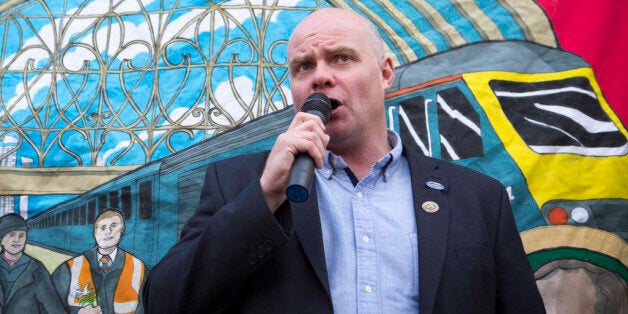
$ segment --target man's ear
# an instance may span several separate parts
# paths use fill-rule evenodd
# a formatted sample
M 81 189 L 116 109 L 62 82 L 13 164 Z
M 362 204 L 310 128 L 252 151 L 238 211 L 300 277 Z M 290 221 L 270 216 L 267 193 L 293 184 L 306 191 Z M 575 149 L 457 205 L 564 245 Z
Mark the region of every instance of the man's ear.
M 395 75 L 393 63 L 391 58 L 387 56 L 385 56 L 381 61 L 382 84 L 385 90 L 389 89 L 392 85 L 393 84 Z

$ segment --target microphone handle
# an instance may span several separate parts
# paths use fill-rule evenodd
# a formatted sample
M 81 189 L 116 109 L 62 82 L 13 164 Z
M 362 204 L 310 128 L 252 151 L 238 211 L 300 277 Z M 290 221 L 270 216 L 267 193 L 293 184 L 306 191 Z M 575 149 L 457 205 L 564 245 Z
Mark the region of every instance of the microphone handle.
M 295 156 L 295 160 L 291 169 L 286 195 L 288 199 L 294 202 L 302 202 L 308 199 L 314 176 L 315 163 L 311 157 L 306 153 L 300 153 Z
M 290 173 L 288 185 L 286 189 L 286 195 L 289 200 L 295 202 L 303 202 L 309 198 L 310 190 L 313 182 L 315 166 L 315 163 L 311 156 L 306 153 L 298 153 L 295 157 Z M 300 111 L 318 116 L 325 126 L 331 116 L 331 111 L 332 107 L 329 98 L 324 94 L 320 92 L 316 92 L 308 96 Z

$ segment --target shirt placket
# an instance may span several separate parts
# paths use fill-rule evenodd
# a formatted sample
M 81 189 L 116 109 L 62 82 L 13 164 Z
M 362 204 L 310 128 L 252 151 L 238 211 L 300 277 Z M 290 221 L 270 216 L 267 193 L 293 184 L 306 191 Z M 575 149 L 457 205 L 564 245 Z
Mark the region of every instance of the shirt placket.
M 354 217 L 354 227 L 356 247 L 357 281 L 357 304 L 359 313 L 377 313 L 378 304 L 380 304 L 379 295 L 379 290 L 380 286 L 378 280 L 379 269 L 377 258 L 376 245 L 373 219 L 369 202 L 369 188 L 364 188 L 362 183 L 355 188 L 352 200 L 352 205 Z

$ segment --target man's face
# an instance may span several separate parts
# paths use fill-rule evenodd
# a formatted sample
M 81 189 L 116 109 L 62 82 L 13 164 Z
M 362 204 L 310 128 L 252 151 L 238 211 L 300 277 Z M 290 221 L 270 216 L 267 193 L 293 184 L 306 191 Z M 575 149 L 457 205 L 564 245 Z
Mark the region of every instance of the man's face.
M 94 234 L 95 239 L 99 248 L 103 249 L 107 249 L 118 245 L 120 241 L 124 227 L 123 223 L 119 216 L 113 216 L 111 217 L 102 219 L 97 222 Z
M 19 253 L 23 251 L 25 246 L 27 236 L 26 235 L 26 231 L 20 230 L 15 230 L 17 231 L 12 231 L 8 233 L 3 237 L 1 241 L 1 245 L 4 250 L 10 254 L 14 255 Z
M 372 133 L 380 133 L 385 129 L 384 96 L 385 91 L 392 83 L 394 72 L 390 59 L 374 53 L 372 37 L 361 21 L 341 13 L 339 17 L 332 14 L 307 18 L 295 29 L 288 47 L 288 57 L 290 76 L 290 85 L 295 108 L 298 112 L 307 97 L 314 92 L 322 92 L 328 96 L 332 103 L 332 115 L 327 125 L 326 132 L 330 137 L 329 150 L 346 149 L 370 137 Z

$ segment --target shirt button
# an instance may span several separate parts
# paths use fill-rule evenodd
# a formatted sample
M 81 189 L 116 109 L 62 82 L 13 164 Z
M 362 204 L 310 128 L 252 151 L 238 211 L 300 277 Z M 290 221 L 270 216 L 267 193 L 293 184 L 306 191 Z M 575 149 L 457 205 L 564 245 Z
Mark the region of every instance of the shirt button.
M 370 285 L 366 285 L 365 287 L 365 291 L 368 293 L 371 293 L 372 291 L 372 287 Z
M 369 242 L 369 237 L 365 235 L 365 236 L 362 237 L 362 240 L 365 242 Z
M 327 175 L 330 175 L 331 173 L 332 172 L 328 169 L 327 169 L 323 172 Z
M 257 256 L 254 254 L 252 253 L 248 255 L 248 262 L 253 265 L 257 264 L 258 260 Z
M 360 192 L 358 192 L 357 195 L 358 198 L 362 198 L 363 196 L 364 195 Z

